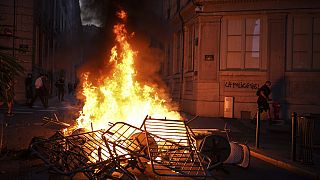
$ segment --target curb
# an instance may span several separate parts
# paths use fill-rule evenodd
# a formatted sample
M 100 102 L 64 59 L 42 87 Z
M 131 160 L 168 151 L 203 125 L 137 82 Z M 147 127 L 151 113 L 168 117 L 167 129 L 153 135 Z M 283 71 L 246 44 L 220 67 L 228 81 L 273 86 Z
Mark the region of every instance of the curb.
M 274 165 L 280 168 L 282 168 L 294 173 L 299 174 L 297 175 L 305 176 L 309 178 L 316 179 L 314 180 L 319 180 L 320 178 L 319 174 L 318 173 L 309 171 L 305 169 L 301 168 L 289 163 L 278 160 L 275 159 L 259 153 L 250 149 L 251 156 L 252 156 L 259 159 Z

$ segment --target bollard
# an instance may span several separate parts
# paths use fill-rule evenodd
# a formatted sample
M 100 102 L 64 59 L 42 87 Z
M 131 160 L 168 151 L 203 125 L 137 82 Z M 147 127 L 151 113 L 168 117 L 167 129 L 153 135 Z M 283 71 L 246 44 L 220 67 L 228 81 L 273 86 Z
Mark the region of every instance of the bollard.
M 257 113 L 256 122 L 257 120 L 256 125 L 256 149 L 260 148 L 259 147 L 260 133 L 260 111 L 258 106 L 257 111 Z
M 295 161 L 296 159 L 296 128 L 297 114 L 296 112 L 292 112 L 292 132 L 291 147 L 291 157 L 292 161 Z

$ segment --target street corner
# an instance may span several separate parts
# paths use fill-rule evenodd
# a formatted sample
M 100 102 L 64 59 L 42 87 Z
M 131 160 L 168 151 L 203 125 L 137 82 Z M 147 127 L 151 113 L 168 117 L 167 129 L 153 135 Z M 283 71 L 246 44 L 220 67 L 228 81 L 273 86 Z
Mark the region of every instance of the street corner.
M 317 180 L 320 178 L 320 175 L 317 169 L 320 169 L 316 166 L 312 166 L 314 167 L 309 166 L 309 167 L 299 163 L 300 162 L 295 162 L 288 160 L 287 160 L 282 157 L 277 157 L 270 155 L 267 153 L 263 152 L 263 150 L 259 150 L 254 148 L 251 148 L 251 155 L 256 158 L 269 163 L 277 167 L 288 170 L 289 171 L 295 173 L 304 177 L 312 179 Z

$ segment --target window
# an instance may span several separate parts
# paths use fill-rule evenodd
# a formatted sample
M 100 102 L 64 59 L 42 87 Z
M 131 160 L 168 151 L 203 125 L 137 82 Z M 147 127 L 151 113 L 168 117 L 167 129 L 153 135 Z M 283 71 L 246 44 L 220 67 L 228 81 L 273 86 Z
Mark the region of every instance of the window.
M 243 42 L 242 35 L 242 23 L 241 19 L 229 19 L 227 25 L 227 68 L 230 69 L 239 69 L 241 68 L 242 50 L 242 40 Z
M 223 27 L 225 28 L 224 33 L 223 39 L 225 47 L 223 52 L 224 56 L 222 60 L 224 65 L 221 66 L 222 69 L 232 69 L 236 70 L 237 69 L 241 70 L 243 69 L 252 70 L 261 69 L 260 65 L 261 57 L 260 53 L 261 25 L 261 19 L 258 17 L 244 17 L 238 18 L 230 17 L 226 17 L 223 22 L 224 23 Z
M 167 44 L 166 53 L 167 51 L 166 55 L 166 59 L 167 63 L 166 68 L 167 66 L 166 75 L 168 75 L 168 76 L 172 74 L 172 55 L 171 50 L 172 46 L 171 43 L 173 42 Z
M 293 35 L 292 39 L 293 43 L 292 50 L 292 63 L 293 69 L 310 69 L 311 67 L 311 52 L 310 54 L 311 48 L 311 39 L 309 39 L 312 34 L 311 35 L 312 31 L 311 29 L 312 27 L 312 23 L 310 18 L 302 17 L 296 17 L 295 19 L 294 17 L 293 28 Z
M 245 43 L 245 63 L 244 67 L 249 69 L 250 68 L 259 68 L 260 52 L 260 19 L 252 19 L 254 18 L 246 19 L 246 29 L 245 38 L 246 36 Z
M 171 10 L 169 7 L 167 10 L 167 19 L 171 18 L 170 17 L 170 14 Z
M 174 58 L 175 56 L 174 65 L 174 73 L 180 73 L 181 69 L 182 50 L 182 37 L 183 39 L 182 31 L 178 31 L 175 35 L 174 40 L 175 49 L 175 53 Z
M 177 12 L 180 11 L 180 0 L 177 0 L 177 9 L 176 10 Z
M 313 42 L 313 46 L 312 63 L 312 68 L 316 70 L 320 70 L 320 18 L 319 16 L 317 17 L 313 17 L 313 39 L 312 37 Z
M 187 56 L 188 54 L 187 61 L 187 69 L 188 71 L 192 71 L 193 69 L 194 51 L 194 38 L 195 30 L 194 26 L 190 26 L 188 29 L 188 49 Z
M 164 2 L 166 3 L 165 6 L 166 8 L 167 6 L 167 10 L 166 14 L 167 16 L 167 20 L 170 19 L 171 13 L 171 2 L 172 1 L 168 0 Z
M 292 37 L 291 39 L 292 43 L 292 47 L 291 58 L 288 58 L 289 63 L 287 63 L 289 70 L 308 70 L 306 71 L 320 70 L 320 17 L 315 15 L 305 15 L 293 17 L 292 32 Z

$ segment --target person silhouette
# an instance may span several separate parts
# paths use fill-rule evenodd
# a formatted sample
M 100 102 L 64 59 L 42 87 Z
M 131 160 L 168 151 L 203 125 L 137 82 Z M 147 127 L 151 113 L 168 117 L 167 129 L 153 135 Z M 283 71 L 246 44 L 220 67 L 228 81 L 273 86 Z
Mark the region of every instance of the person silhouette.
M 28 106 L 31 102 L 33 97 L 33 88 L 32 83 L 33 79 L 32 78 L 32 74 L 30 73 L 29 72 L 25 80 L 25 91 L 26 103 Z
M 43 79 L 45 79 L 45 76 L 41 74 L 36 80 L 34 86 L 35 84 L 35 95 L 31 101 L 29 106 L 32 107 L 34 103 L 37 98 L 38 97 L 39 97 L 44 107 L 47 108 L 48 106 L 45 101 L 44 97 L 44 93 L 43 93 L 45 89 L 43 88 L 45 88 L 43 83 Z
M 266 81 L 264 85 L 259 88 L 256 93 L 257 97 L 258 95 L 257 104 L 259 113 L 267 112 L 267 117 L 270 125 L 271 123 L 272 125 L 272 121 L 270 111 L 269 101 L 271 101 L 271 99 L 269 97 L 271 93 L 271 81 Z M 254 123 L 255 123 L 257 112 L 256 112 L 254 117 L 252 121 Z

